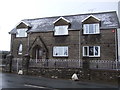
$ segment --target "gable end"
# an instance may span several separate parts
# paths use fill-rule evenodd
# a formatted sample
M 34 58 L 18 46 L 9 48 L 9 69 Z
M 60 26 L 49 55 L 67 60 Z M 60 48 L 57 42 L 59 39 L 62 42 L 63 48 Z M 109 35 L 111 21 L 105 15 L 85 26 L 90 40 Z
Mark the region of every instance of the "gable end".
M 15 27 L 18 29 L 23 28 L 27 28 L 31 27 L 31 25 L 26 23 L 23 21 L 22 21 Z
M 70 23 L 71 22 L 63 17 L 61 17 L 59 18 L 55 21 L 52 23 L 56 26 L 63 25 L 69 25 Z
M 86 24 L 95 23 L 99 23 L 100 21 L 101 20 L 96 17 L 92 15 L 91 15 L 89 16 L 83 20 L 82 19 L 82 23 Z

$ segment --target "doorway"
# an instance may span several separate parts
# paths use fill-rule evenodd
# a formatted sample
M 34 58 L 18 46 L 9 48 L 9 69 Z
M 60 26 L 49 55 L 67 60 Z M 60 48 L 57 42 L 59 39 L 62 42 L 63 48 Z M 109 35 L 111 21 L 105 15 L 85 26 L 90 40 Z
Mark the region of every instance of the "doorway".
M 34 46 L 32 54 L 32 58 L 36 60 L 36 62 L 41 59 L 43 59 L 43 50 L 39 45 L 35 45 L 37 46 Z

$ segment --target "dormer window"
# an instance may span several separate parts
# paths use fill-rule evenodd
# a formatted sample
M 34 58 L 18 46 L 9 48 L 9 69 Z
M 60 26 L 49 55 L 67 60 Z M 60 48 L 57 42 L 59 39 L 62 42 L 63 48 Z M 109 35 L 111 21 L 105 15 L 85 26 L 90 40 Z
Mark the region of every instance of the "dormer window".
M 17 29 L 17 32 L 16 37 L 27 37 L 27 31 L 26 33 L 27 29 L 23 28 L 19 29 Z
M 27 32 L 25 31 L 27 31 L 30 26 L 31 28 L 31 25 L 23 21 L 21 21 L 16 27 L 17 32 L 16 33 L 16 37 L 27 37 Z
M 84 24 L 83 27 L 83 31 L 84 29 L 83 33 L 86 34 L 99 34 L 100 33 L 99 24 L 100 23 L 96 23 L 94 24 Z
M 60 26 L 55 26 L 54 35 L 57 35 L 55 36 L 60 35 L 68 35 L 68 25 L 64 25 Z
M 99 23 L 100 25 L 100 20 L 94 16 L 92 15 L 89 16 L 82 21 L 83 25 L 83 34 L 100 34 L 100 27 Z
M 70 21 L 64 18 L 65 17 L 61 17 L 59 18 L 55 21 L 53 22 L 54 24 L 54 35 L 57 36 L 64 35 L 68 35 L 68 28 L 70 24 Z

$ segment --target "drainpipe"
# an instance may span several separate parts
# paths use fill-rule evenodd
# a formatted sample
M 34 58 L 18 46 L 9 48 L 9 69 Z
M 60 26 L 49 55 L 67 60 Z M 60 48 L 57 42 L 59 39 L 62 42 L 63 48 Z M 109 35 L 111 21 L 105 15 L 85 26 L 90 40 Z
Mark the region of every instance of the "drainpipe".
M 116 69 L 118 70 L 117 66 L 118 67 L 117 65 L 118 63 L 117 64 L 118 60 L 118 43 L 117 32 L 117 28 L 115 31 L 115 49 L 116 61 L 115 59 L 116 63 Z
M 29 36 L 30 32 L 28 35 L 28 52 L 26 53 L 29 53 Z
M 30 52 L 29 54 L 30 42 L 30 36 L 31 32 L 29 32 L 28 37 L 28 52 L 27 52 L 29 56 Z
M 11 33 L 11 37 L 10 48 L 10 53 L 12 56 L 13 52 L 13 47 L 12 49 L 13 45 L 12 47 L 13 41 L 13 37 Z
M 80 66 L 80 52 L 81 51 L 80 47 L 81 49 L 80 44 L 80 29 L 79 31 L 79 38 L 78 36 L 79 40 L 79 68 Z

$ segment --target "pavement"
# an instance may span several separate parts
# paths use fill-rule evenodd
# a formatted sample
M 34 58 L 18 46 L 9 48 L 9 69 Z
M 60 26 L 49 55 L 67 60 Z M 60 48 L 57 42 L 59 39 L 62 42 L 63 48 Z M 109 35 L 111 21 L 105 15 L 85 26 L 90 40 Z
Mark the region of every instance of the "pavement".
M 78 81 L 67 80 L 59 79 L 54 79 L 42 77 L 34 76 L 20 75 L 8 73 L 0 73 L 0 81 L 1 81 L 0 85 L 0 89 L 3 89 L 4 90 L 4 88 L 37 88 L 41 89 L 54 90 L 65 89 L 70 88 L 75 89 L 80 88 L 78 89 L 83 88 L 105 88 L 105 90 L 107 90 L 108 87 L 109 89 L 110 90 L 111 90 L 110 88 L 114 88 L 112 89 L 116 88 L 115 89 L 119 87 L 116 85 L 101 84 L 97 83 L 86 82 Z

